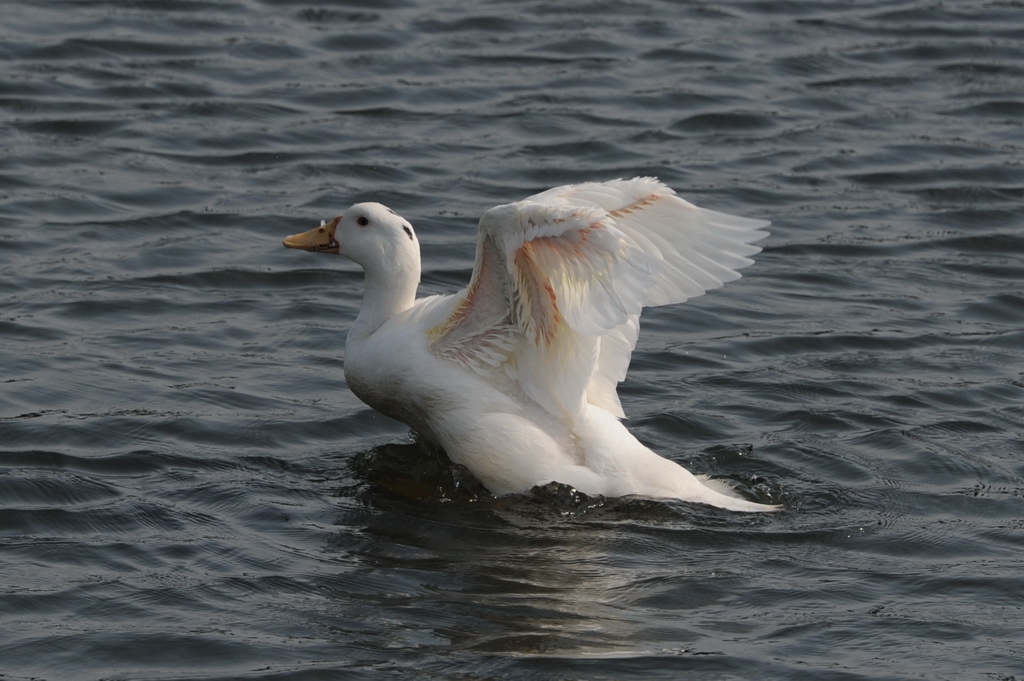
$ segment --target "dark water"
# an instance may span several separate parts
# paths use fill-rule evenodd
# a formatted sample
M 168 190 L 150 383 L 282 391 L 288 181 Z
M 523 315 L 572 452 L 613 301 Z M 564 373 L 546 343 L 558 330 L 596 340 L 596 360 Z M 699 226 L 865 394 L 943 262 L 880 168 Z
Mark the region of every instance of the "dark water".
M 29 679 L 957 679 L 1024 679 L 1024 6 L 1018 1 L 530 2 L 234 0 L 108 1 L 7 0 L 0 10 L 0 679 Z M 425 292 L 449 291 L 469 278 L 476 218 L 483 209 L 556 184 L 654 174 L 700 205 L 773 221 L 773 235 L 743 279 L 687 305 L 649 311 L 623 399 L 634 432 L 665 455 L 786 504 L 785 513 L 753 517 L 682 504 L 579 498 L 557 489 L 500 501 L 480 497 L 456 471 L 402 471 L 430 454 L 409 445 L 405 428 L 367 411 L 343 386 L 343 339 L 362 291 L 356 268 L 334 259 L 281 249 L 279 240 L 359 200 L 381 200 L 413 220 L 425 245 Z

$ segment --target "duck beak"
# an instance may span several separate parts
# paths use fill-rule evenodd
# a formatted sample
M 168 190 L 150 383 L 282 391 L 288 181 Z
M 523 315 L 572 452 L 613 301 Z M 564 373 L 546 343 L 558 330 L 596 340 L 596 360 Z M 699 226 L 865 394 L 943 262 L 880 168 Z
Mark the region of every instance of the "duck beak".
M 337 227 L 343 216 L 339 216 L 328 222 L 322 220 L 320 226 L 308 231 L 286 237 L 282 242 L 285 247 L 315 252 L 339 254 L 339 244 L 335 237 Z

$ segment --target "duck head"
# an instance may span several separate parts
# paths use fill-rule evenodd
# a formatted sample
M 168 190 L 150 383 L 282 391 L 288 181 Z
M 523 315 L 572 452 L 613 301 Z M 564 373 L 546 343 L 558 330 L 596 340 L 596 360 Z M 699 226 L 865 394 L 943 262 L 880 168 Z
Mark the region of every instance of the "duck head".
M 363 269 L 365 282 L 363 304 L 349 335 L 350 340 L 367 338 L 391 317 L 411 307 L 414 303 L 420 276 L 420 247 L 414 231 L 409 222 L 384 205 L 377 203 L 360 203 L 354 205 L 342 214 L 308 231 L 286 237 L 283 242 L 284 246 L 307 251 L 342 255 L 357 263 Z
M 355 204 L 342 214 L 329 221 L 324 221 L 317 227 L 308 231 L 286 237 L 283 242 L 283 246 L 314 252 L 337 254 L 347 257 L 367 269 L 379 264 L 397 266 L 408 263 L 410 253 L 415 253 L 418 262 L 419 246 L 414 230 L 409 222 L 384 205 L 370 202 Z

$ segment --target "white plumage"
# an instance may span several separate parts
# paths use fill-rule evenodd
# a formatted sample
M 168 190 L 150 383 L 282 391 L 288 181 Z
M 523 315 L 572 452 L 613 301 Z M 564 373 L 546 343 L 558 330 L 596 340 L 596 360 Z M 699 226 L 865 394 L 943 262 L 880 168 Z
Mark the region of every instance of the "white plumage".
M 368 405 L 411 426 L 417 433 L 443 447 L 453 461 L 463 464 L 494 494 L 522 492 L 551 480 L 572 485 L 584 493 L 619 496 L 631 494 L 698 502 L 738 511 L 760 511 L 778 508 L 739 499 L 724 485 L 694 475 L 639 443 L 618 420 L 624 415 L 615 387 L 625 376 L 637 337 L 642 307 L 678 303 L 739 278 L 738 269 L 748 266 L 768 223 L 697 208 L 653 178 L 561 186 L 488 211 L 481 217 L 475 267 L 468 287 L 452 295 L 415 299 L 420 273 L 419 245 L 411 225 L 382 204 L 361 203 L 316 229 L 284 239 L 287 247 L 345 255 L 364 267 L 365 299 L 346 341 L 345 373 L 350 389 Z

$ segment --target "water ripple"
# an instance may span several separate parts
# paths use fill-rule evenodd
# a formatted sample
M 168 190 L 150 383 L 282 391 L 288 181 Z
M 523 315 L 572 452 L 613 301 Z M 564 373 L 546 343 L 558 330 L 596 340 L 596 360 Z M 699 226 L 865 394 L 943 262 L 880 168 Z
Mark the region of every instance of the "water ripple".
M 816 2 L 691 4 L 533 1 L 519 5 L 395 1 L 335 4 L 176 0 L 8 2 L 0 35 L 0 298 L 0 572 L 4 673 L 12 678 L 231 679 L 395 678 L 798 679 L 1010 678 L 1019 673 L 1020 501 L 1024 495 L 1021 254 L 1023 64 L 1017 4 L 883 0 L 855 6 Z M 413 220 L 424 246 L 423 291 L 446 292 L 469 281 L 477 216 L 485 209 L 561 182 L 656 174 L 700 205 L 773 220 L 772 235 L 743 279 L 684 306 L 649 311 L 623 396 L 631 430 L 667 457 L 736 485 L 744 496 L 783 503 L 783 513 L 756 517 L 652 500 L 590 498 L 558 485 L 500 500 L 344 390 L 344 335 L 358 306 L 362 279 L 352 265 L 283 250 L 279 240 L 361 200 L 381 200 Z

